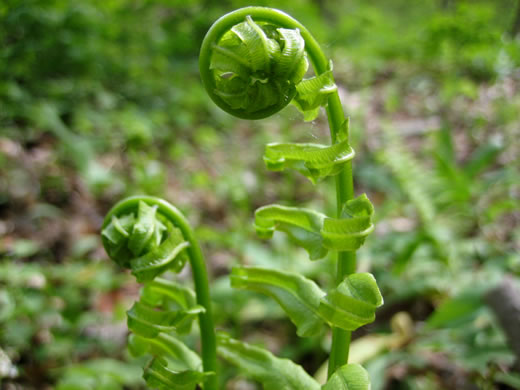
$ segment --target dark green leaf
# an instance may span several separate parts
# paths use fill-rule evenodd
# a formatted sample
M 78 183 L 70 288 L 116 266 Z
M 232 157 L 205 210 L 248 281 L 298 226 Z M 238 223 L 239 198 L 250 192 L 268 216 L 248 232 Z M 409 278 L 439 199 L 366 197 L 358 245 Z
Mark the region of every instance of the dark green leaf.
M 428 319 L 427 322 L 428 327 L 433 328 L 445 328 L 464 324 L 471 320 L 483 306 L 483 295 L 482 291 L 475 291 L 473 292 L 465 293 L 453 298 L 447 300 L 440 304 Z

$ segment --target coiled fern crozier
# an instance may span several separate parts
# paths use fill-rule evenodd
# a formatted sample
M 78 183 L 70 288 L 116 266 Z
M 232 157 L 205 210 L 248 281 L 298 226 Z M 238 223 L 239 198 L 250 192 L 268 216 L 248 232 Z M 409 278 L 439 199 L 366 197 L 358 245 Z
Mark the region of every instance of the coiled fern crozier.
M 276 230 L 284 232 L 297 244 L 307 251 L 311 260 L 323 259 L 329 252 L 337 253 L 336 287 L 324 292 L 315 282 L 296 273 L 257 267 L 234 267 L 231 274 L 232 287 L 252 290 L 268 295 L 277 301 L 297 328 L 298 336 L 305 337 L 315 336 L 326 326 L 332 327 L 333 336 L 327 383 L 322 386 L 300 366 L 287 359 L 277 358 L 268 351 L 215 332 L 213 321 L 207 273 L 201 250 L 186 219 L 175 207 L 160 199 L 145 196 L 128 198 L 115 205 L 105 219 L 102 232 L 103 243 L 109 256 L 121 266 L 129 268 L 143 286 L 140 299 L 128 312 L 128 325 L 132 333 L 128 346 L 136 354 L 150 354 L 154 357 L 144 370 L 144 376 L 149 386 L 162 389 L 193 389 L 198 385 L 207 390 L 214 390 L 225 385 L 219 380 L 216 355 L 239 367 L 245 375 L 257 380 L 268 390 L 311 390 L 370 389 L 368 374 L 361 366 L 347 363 L 351 331 L 374 320 L 376 309 L 383 301 L 373 275 L 366 273 L 355 273 L 356 261 L 355 253 L 372 229 L 373 206 L 365 195 L 354 197 L 351 161 L 355 154 L 348 141 L 348 121 L 344 115 L 332 73 L 332 67 L 315 40 L 303 25 L 279 10 L 260 7 L 247 7 L 227 14 L 215 22 L 204 39 L 200 55 L 200 72 L 206 90 L 217 105 L 228 113 L 243 119 L 260 119 L 270 116 L 292 103 L 302 111 L 306 120 L 314 119 L 322 106 L 327 109 L 332 145 L 276 143 L 266 145 L 264 160 L 269 170 L 296 169 L 314 183 L 333 175 L 336 181 L 337 215 L 331 217 L 313 210 L 275 205 L 262 206 L 255 213 L 255 227 L 260 237 L 269 238 Z M 202 359 L 180 341 L 179 335 L 188 331 L 195 316 L 199 318 Z M 195 291 L 159 276 L 167 271 L 179 272 L 188 260 L 191 264 Z M 304 79 L 309 61 L 314 68 L 316 77 Z

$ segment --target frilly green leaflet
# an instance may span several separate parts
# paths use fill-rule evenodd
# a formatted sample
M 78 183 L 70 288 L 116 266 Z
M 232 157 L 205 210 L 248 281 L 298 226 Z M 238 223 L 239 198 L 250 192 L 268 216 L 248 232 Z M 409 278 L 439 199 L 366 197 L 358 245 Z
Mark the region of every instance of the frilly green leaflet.
M 354 330 L 375 320 L 375 310 L 383 304 L 383 299 L 380 292 L 374 277 L 369 273 L 355 273 L 347 276 L 339 286 L 332 290 L 324 297 L 320 300 L 320 304 L 318 310 L 321 317 L 328 323 L 345 330 Z
M 304 121 L 312 121 L 318 116 L 320 107 L 326 105 L 329 95 L 336 92 L 337 88 L 331 71 L 330 70 L 315 77 L 302 80 L 296 87 L 296 94 L 292 102 L 304 115 Z
M 323 239 L 320 233 L 323 222 L 326 216 L 313 210 L 277 205 L 269 205 L 260 208 L 255 211 L 255 228 L 258 234 L 262 238 L 270 238 L 276 230 L 282 231 L 288 234 L 289 237 L 308 252 L 311 260 L 323 258 L 329 251 L 323 247 Z
M 128 328 L 133 332 L 146 338 L 151 338 L 155 337 L 161 332 L 169 332 L 185 326 L 197 315 L 205 310 L 202 306 L 198 306 L 185 310 L 165 310 L 150 306 L 138 300 L 127 313 L 128 319 Z
M 325 218 L 321 232 L 323 239 L 323 245 L 327 248 L 342 251 L 351 251 L 356 250 L 364 244 L 366 237 L 375 229 L 372 220 L 374 209 L 365 193 L 356 198 L 348 201 L 344 205 L 341 214 L 341 218 Z
M 325 294 L 314 282 L 298 274 L 275 270 L 253 267 L 233 267 L 231 275 L 231 286 L 235 288 L 241 288 L 251 290 L 262 293 L 271 297 L 277 301 L 287 314 L 291 320 L 297 327 L 297 334 L 301 337 L 305 337 L 315 335 L 322 331 L 324 322 L 317 314 L 320 300 Z
M 167 357 L 169 361 L 175 363 L 176 366 L 183 370 L 193 370 L 200 371 L 202 367 L 202 363 L 199 356 L 182 342 L 173 336 L 165 333 L 159 333 L 155 338 L 145 338 L 132 333 L 129 337 L 128 347 L 133 356 L 141 356 L 147 354 L 151 354 L 152 356 Z
M 264 206 L 255 211 L 255 228 L 260 237 L 269 238 L 276 230 L 285 232 L 295 242 L 307 250 L 311 260 L 323 258 L 329 250 L 356 250 L 363 244 L 368 234 L 372 232 L 374 228 L 372 223 L 373 207 L 365 194 L 346 202 L 340 218 L 329 218 L 324 214 L 308 209 L 275 205 Z
M 167 304 L 168 301 L 176 304 L 179 308 L 184 309 L 193 308 L 196 304 L 196 296 L 194 291 L 190 288 L 173 281 L 162 278 L 156 278 L 152 281 L 146 283 L 141 291 L 141 296 L 140 300 L 150 305 L 162 305 Z
M 297 170 L 309 179 L 314 185 L 319 180 L 327 177 L 337 175 L 343 168 L 344 163 L 351 160 L 355 156 L 355 152 L 349 145 L 347 140 L 330 146 L 308 143 L 293 144 L 295 143 L 271 143 L 266 146 L 263 159 L 268 169 L 278 171 L 291 168 Z
M 380 292 L 373 276 L 368 273 L 358 273 L 347 276 L 342 283 L 327 294 L 318 287 L 313 281 L 293 272 L 255 267 L 234 267 L 231 276 L 232 287 L 246 289 L 262 293 L 271 297 L 277 301 L 297 328 L 298 335 L 304 337 L 318 334 L 325 324 L 347 330 L 354 330 L 373 321 L 375 317 L 375 310 L 384 303 Z

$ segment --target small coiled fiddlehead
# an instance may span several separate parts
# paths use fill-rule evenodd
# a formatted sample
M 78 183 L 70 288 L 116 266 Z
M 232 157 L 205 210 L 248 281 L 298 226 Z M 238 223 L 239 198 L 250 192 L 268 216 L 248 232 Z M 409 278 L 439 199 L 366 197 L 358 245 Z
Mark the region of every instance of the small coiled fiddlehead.
M 268 116 L 286 106 L 294 97 L 296 93 L 296 86 L 302 79 L 308 68 L 308 64 L 304 50 L 304 42 L 297 29 L 290 29 L 278 28 L 272 24 L 256 22 L 248 14 L 245 21 L 234 25 L 230 30 L 224 32 L 217 41 L 208 42 L 211 47 L 210 67 L 203 74 L 204 81 L 214 98 L 223 109 L 236 116 L 247 119 L 256 119 Z M 226 20 L 219 20 L 217 26 Z
M 202 253 L 188 222 L 181 212 L 171 204 L 159 198 L 144 196 L 137 196 L 122 200 L 111 209 L 105 218 L 102 231 L 102 242 L 109 257 L 122 267 L 129 268 L 138 281 L 145 284 L 140 300 L 128 312 L 128 325 L 134 334 L 133 342 L 134 350 L 143 349 L 134 346 L 139 344 L 154 345 L 152 354 L 157 357 L 145 370 L 145 377 L 150 385 L 162 388 L 179 388 L 194 389 L 197 383 L 204 383 L 205 389 L 216 390 L 216 337 L 213 322 L 207 272 Z M 198 365 L 194 353 L 170 335 L 173 330 L 180 333 L 190 328 L 191 319 L 198 315 L 200 325 L 203 372 Z M 188 260 L 191 265 L 195 288 L 195 294 L 188 288 L 157 277 L 167 271 L 179 272 Z M 173 351 L 177 351 L 179 361 L 185 370 L 178 372 L 171 372 L 162 356 L 171 357 Z

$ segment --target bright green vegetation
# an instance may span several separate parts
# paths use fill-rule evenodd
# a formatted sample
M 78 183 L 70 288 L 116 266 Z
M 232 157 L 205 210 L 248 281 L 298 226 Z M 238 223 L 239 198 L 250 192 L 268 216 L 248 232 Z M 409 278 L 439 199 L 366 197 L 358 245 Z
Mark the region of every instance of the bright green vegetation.
M 272 170 L 283 170 L 287 159 L 290 163 L 287 167 L 305 166 L 304 175 L 322 179 L 332 175 L 336 178 L 338 211 L 336 219 L 309 209 L 271 205 L 259 208 L 255 214 L 255 227 L 260 236 L 270 238 L 276 230 L 285 232 L 296 243 L 307 250 L 311 260 L 321 259 L 331 251 L 337 251 L 337 285 L 326 293 L 311 280 L 297 273 L 258 267 L 233 267 L 231 278 L 231 287 L 260 292 L 273 298 L 280 304 L 302 337 L 319 335 L 325 323 L 334 329 L 326 389 L 356 388 L 368 390 L 370 386 L 367 373 L 361 366 L 347 364 L 351 331 L 374 321 L 376 309 L 384 303 L 373 276 L 368 273 L 355 274 L 355 252 L 375 228 L 371 221 L 375 210 L 365 194 L 353 199 L 351 161 L 354 153 L 348 142 L 348 119 L 344 118 L 331 67 L 312 35 L 298 22 L 282 11 L 261 7 L 245 7 L 223 16 L 211 27 L 204 39 L 199 60 L 201 76 L 207 91 L 221 108 L 242 118 L 259 119 L 272 115 L 293 101 L 308 120 L 316 119 L 321 105 L 327 108 L 333 145 L 301 144 L 268 145 L 266 163 Z M 217 347 L 223 357 L 268 389 L 277 388 L 292 390 L 322 388 L 302 368 L 289 360 L 279 359 L 266 350 L 221 335 L 217 344 L 206 265 L 201 250 L 185 217 L 173 206 L 158 198 L 135 196 L 121 201 L 106 215 L 102 230 L 103 244 L 110 258 L 120 265 L 130 269 L 139 282 L 144 284 L 142 297 L 127 313 L 129 330 L 145 345 L 154 346 L 153 350 L 145 349 L 155 357 L 144 369 L 144 378 L 150 387 L 194 389 L 198 385 L 210 390 L 225 386 L 219 379 L 216 359 Z M 202 368 L 183 364 L 193 354 L 177 337 L 190 330 L 189 321 L 197 314 L 199 318 L 202 360 Z M 179 296 L 180 285 L 164 280 L 159 290 L 154 279 L 168 271 L 180 273 L 189 258 L 195 290 L 186 290 Z M 317 75 L 303 80 L 308 67 L 307 56 L 311 60 Z M 169 346 L 172 337 L 185 350 L 171 354 Z M 184 298 L 187 292 L 196 298 L 189 306 Z M 151 299 L 145 292 L 155 290 Z
M 320 384 L 326 382 L 332 339 L 320 316 L 306 316 L 304 323 L 285 313 L 275 299 L 280 290 L 269 287 L 269 294 L 233 289 L 262 276 L 248 271 L 267 268 L 295 275 L 293 287 L 312 279 L 317 294 L 330 293 L 338 283 L 335 250 L 319 244 L 322 216 L 339 217 L 334 177 L 345 160 L 352 160 L 356 194 L 366 193 L 376 209 L 371 219 L 375 229 L 357 252 L 357 273 L 374 275 L 385 302 L 373 323 L 353 332 L 348 361 L 365 367 L 373 389 L 452 389 L 467 384 L 483 388 L 518 387 L 518 378 L 510 370 L 514 355 L 484 297 L 506 274 L 519 278 L 519 89 L 520 45 L 511 36 L 518 2 L 511 0 L 341 1 L 259 2 L 282 9 L 307 26 L 333 63 L 334 82 L 350 120 L 348 145 L 331 145 L 324 109 L 312 122 L 303 122 L 316 113 L 294 103 L 267 119 L 252 121 L 237 120 L 214 105 L 201 84 L 198 65 L 199 48 L 209 27 L 219 16 L 250 3 L 128 1 L 7 0 L 0 3 L 0 387 L 78 389 L 143 389 L 142 368 L 149 358 L 130 357 L 126 345 L 137 355 L 155 353 L 166 343 L 170 355 L 182 352 L 184 368 L 201 368 L 201 357 L 186 351 L 201 351 L 197 325 L 182 336 L 186 347 L 162 335 L 161 344 L 143 344 L 138 335 L 127 341 L 127 313 L 139 296 L 137 279 L 106 258 L 99 234 L 104 215 L 119 199 L 140 193 L 163 198 L 176 205 L 189 220 L 207 261 L 215 326 L 229 335 L 216 337 L 219 348 L 218 376 L 231 390 L 252 386 L 263 373 L 257 365 L 248 380 L 233 365 L 245 351 L 281 367 L 293 361 Z M 282 232 L 271 232 L 270 202 L 288 214 L 295 207 L 312 210 L 313 228 L 304 232 L 319 239 L 314 246 L 298 248 L 287 224 Z M 180 285 L 175 296 L 195 312 L 187 313 L 184 326 L 197 319 L 199 308 L 187 288 L 194 289 L 187 265 L 180 274 L 155 277 L 151 291 L 143 291 L 140 299 L 156 299 L 173 278 Z M 257 232 L 273 238 L 260 241 Z M 162 370 L 160 358 L 152 368 Z

